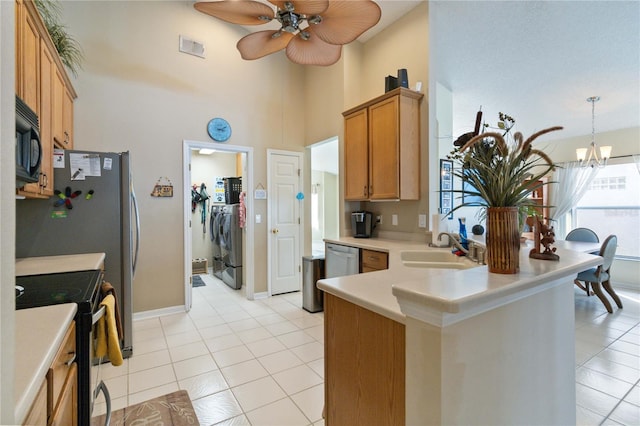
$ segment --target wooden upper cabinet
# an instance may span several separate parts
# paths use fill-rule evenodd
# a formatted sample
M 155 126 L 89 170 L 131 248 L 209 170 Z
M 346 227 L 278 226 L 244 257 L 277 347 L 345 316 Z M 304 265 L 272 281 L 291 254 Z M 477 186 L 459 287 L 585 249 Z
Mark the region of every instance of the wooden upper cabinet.
M 41 175 L 39 185 L 41 194 L 47 196 L 52 196 L 54 192 L 53 185 L 53 160 L 52 113 L 53 109 L 52 90 L 53 76 L 55 68 L 55 63 L 52 54 L 44 43 L 42 43 L 40 57 L 41 82 L 40 99 L 41 98 L 39 120 L 40 118 L 40 134 L 42 149 Z
M 39 100 L 40 78 L 39 67 L 40 45 L 40 35 L 36 24 L 36 20 L 27 10 L 23 1 L 20 0 L 16 2 L 16 27 L 17 29 L 16 50 L 20 55 L 16 63 L 16 72 L 17 78 L 16 90 L 19 97 L 34 111 L 39 115 L 40 109 Z
M 64 145 L 64 149 L 73 149 L 73 134 L 74 100 L 73 96 L 67 87 L 65 87 L 65 94 L 63 100 L 63 123 Z
M 345 198 L 349 200 L 368 200 L 368 195 L 369 180 L 368 173 L 369 168 L 368 147 L 368 114 L 365 108 L 346 116 L 344 121 L 345 143 L 344 149 L 345 155 Z
M 55 145 L 63 149 L 73 149 L 73 103 L 74 97 L 68 89 L 64 79 L 64 74 L 57 69 L 54 81 L 53 96 L 54 107 L 53 126 L 53 137 Z
M 345 199 L 349 201 L 376 200 L 418 200 L 420 196 L 420 104 L 423 94 L 404 88 L 399 88 L 343 113 L 345 120 Z M 367 158 L 367 172 L 363 172 L 362 160 Z
M 62 147 L 64 143 L 63 109 L 65 93 L 64 80 L 59 70 L 56 70 L 53 81 L 53 103 L 54 107 L 53 112 L 53 121 L 52 125 L 53 135 L 53 140 L 57 146 Z
M 53 152 L 54 146 L 66 149 L 73 149 L 73 104 L 76 94 L 44 24 L 32 0 L 16 0 L 16 93 L 38 115 L 41 145 L 41 169 L 39 182 L 28 184 L 17 190 L 17 194 L 30 198 L 48 198 L 54 194 L 53 167 Z

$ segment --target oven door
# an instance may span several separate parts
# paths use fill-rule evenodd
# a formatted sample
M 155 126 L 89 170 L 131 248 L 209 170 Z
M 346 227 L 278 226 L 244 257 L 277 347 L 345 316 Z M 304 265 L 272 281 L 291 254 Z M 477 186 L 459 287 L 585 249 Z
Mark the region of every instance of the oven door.
M 92 417 L 99 415 L 105 414 L 105 425 L 109 426 L 111 418 L 111 398 L 107 387 L 102 378 L 102 370 L 101 366 L 104 360 L 95 356 L 97 341 L 95 332 L 98 320 L 105 315 L 106 307 L 98 305 L 99 309 L 92 315 L 92 324 L 90 341 L 91 343 L 91 365 L 90 378 L 91 400 L 91 410 L 90 412 Z

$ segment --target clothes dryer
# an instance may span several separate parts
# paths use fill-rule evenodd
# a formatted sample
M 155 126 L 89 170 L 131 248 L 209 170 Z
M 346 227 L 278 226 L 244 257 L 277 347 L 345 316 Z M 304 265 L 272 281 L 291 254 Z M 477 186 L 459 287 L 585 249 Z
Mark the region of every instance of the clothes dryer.
M 221 228 L 220 238 L 221 260 L 223 264 L 222 279 L 229 287 L 236 289 L 240 289 L 242 285 L 242 230 L 239 225 L 239 214 L 240 204 L 224 205 L 220 216 Z

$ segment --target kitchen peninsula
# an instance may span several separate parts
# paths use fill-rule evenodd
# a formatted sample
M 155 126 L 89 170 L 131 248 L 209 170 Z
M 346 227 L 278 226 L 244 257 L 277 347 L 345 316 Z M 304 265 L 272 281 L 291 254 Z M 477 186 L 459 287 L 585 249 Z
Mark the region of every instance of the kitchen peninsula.
M 559 261 L 536 260 L 528 257 L 530 246 L 522 245 L 519 273 L 512 275 L 493 274 L 483 265 L 465 269 L 436 269 L 405 266 L 402 253 L 409 251 L 450 250 L 429 248 L 426 244 L 389 240 L 340 238 L 329 242 L 388 252 L 390 269 L 370 273 L 320 280 L 317 286 L 325 291 L 325 405 L 327 425 L 361 423 L 372 416 L 385 419 L 387 424 L 575 424 L 575 371 L 573 277 L 579 272 L 599 265 L 603 260 L 598 256 L 558 248 Z

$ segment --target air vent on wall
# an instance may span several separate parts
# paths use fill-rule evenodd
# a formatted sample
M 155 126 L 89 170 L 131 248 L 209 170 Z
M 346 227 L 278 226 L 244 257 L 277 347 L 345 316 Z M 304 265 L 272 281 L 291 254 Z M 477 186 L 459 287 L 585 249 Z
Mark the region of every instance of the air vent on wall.
M 205 59 L 205 55 L 204 53 L 205 49 L 203 43 L 198 42 L 180 35 L 179 38 L 179 51 L 185 53 L 200 57 Z

